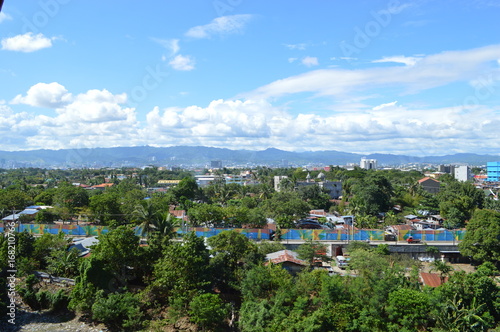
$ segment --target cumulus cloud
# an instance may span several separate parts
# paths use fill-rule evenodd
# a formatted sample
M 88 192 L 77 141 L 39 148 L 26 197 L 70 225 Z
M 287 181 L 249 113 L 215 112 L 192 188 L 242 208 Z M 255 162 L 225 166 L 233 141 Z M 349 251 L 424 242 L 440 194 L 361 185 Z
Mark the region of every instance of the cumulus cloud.
M 176 56 L 169 62 L 169 64 L 173 69 L 181 71 L 190 71 L 194 69 L 195 67 L 195 63 L 194 59 L 190 56 L 184 56 L 180 54 Z
M 287 150 L 336 150 L 363 153 L 375 152 L 414 155 L 437 155 L 474 150 L 478 153 L 500 153 L 500 142 L 498 135 L 500 109 L 479 105 L 433 108 L 409 107 L 394 101 L 369 106 L 359 103 L 357 108 L 345 109 L 340 108 L 334 112 L 318 114 L 302 112 L 294 115 L 284 107 L 274 105 L 263 99 L 231 100 L 215 100 L 205 106 L 155 108 L 149 112 L 143 122 L 136 120 L 136 109 L 124 107 L 127 101 L 127 94 L 114 94 L 107 90 L 90 90 L 74 96 L 71 101 L 54 109 L 54 115 L 42 115 L 34 113 L 16 112 L 4 102 L 0 101 L 0 135 L 9 139 L 0 141 L 0 149 L 25 148 L 70 148 L 145 145 L 161 146 L 172 145 L 199 145 L 240 149 L 264 149 L 271 146 Z M 489 141 L 483 152 L 478 147 L 484 146 L 484 141 Z
M 14 98 L 11 102 L 13 104 L 25 104 L 36 107 L 55 108 L 61 107 L 63 105 L 68 103 L 72 98 L 71 94 L 67 91 L 65 87 L 60 84 L 56 82 L 50 83 L 40 83 L 36 84 L 30 88 L 27 92 L 26 96 L 19 95 Z
M 6 50 L 13 51 L 23 52 L 27 53 L 37 51 L 46 48 L 52 47 L 52 42 L 56 38 L 47 38 L 41 33 L 35 35 L 31 31 L 21 35 L 17 35 L 13 37 L 7 38 L 2 39 L 1 43 L 2 47 L 2 50 Z
M 167 108 L 162 110 L 158 107 L 148 113 L 146 125 L 141 136 L 147 142 L 159 145 L 204 145 L 220 147 L 257 149 L 271 146 L 291 150 L 337 150 L 362 153 L 378 152 L 417 155 L 432 155 L 458 152 L 486 139 L 493 139 L 490 151 L 500 151 L 500 141 L 496 138 L 497 110 L 484 107 L 449 107 L 434 109 L 412 108 L 397 105 L 396 101 L 386 103 L 376 106 L 360 108 L 355 112 L 351 110 L 346 112 L 339 111 L 329 115 L 324 115 L 301 113 L 294 115 L 263 100 L 215 100 L 206 107 L 192 106 L 184 108 Z
M 237 33 L 241 32 L 245 26 L 251 19 L 253 15 L 244 14 L 239 15 L 234 15 L 218 17 L 213 20 L 209 23 L 205 25 L 196 26 L 188 30 L 185 34 L 186 36 L 194 38 L 209 38 L 215 35 L 223 35 Z
M 302 64 L 308 67 L 316 66 L 319 65 L 318 59 L 319 58 L 315 57 L 306 56 L 301 60 Z
M 0 143 L 0 149 L 9 150 L 14 148 L 21 149 L 29 149 L 46 148 L 51 149 L 122 146 L 142 144 L 137 137 L 139 128 L 135 109 L 122 106 L 127 102 L 126 93 L 114 94 L 106 90 L 90 90 L 72 97 L 63 86 L 57 83 L 39 84 L 32 87 L 25 97 L 19 96 L 18 101 L 36 106 L 51 107 L 54 111 L 54 115 L 44 115 L 26 112 L 16 113 L 7 105 L 0 102 L 0 135 L 7 138 Z

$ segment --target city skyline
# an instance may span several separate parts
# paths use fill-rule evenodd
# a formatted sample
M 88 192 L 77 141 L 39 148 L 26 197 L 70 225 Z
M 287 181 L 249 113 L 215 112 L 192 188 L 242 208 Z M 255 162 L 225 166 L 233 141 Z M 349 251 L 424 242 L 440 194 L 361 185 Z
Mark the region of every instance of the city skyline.
M 228 1 L 155 2 L 138 6 L 124 6 L 122 2 L 48 0 L 30 3 L 6 2 L 0 14 L 0 79 L 3 83 L 0 95 L 0 150 L 65 149 L 125 146 L 207 146 L 234 149 L 262 150 L 271 147 L 289 151 L 337 150 L 363 154 L 384 153 L 425 156 L 459 153 L 500 154 L 500 140 L 497 128 L 500 123 L 500 41 L 497 36 L 500 5 L 491 1 L 378 1 L 347 3 L 335 1 L 311 4 L 297 1 Z

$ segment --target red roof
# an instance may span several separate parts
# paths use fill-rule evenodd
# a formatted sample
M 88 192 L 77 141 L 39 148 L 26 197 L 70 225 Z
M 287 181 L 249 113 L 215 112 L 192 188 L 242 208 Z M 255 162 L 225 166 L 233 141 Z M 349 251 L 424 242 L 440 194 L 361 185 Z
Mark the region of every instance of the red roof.
M 410 225 L 403 224 L 399 225 L 393 225 L 388 227 L 390 227 L 396 230 L 411 230 L 414 228 Z
M 102 183 L 104 184 L 96 185 L 92 186 L 92 188 L 103 188 L 110 187 L 114 185 L 114 183 Z
M 185 214 L 185 210 L 169 210 L 169 213 L 178 218 L 180 218 L 184 217 L 186 213 Z
M 422 282 L 425 286 L 436 287 L 440 286 L 442 284 L 441 279 L 439 274 L 435 273 L 427 273 L 421 272 L 420 275 Z M 448 277 L 445 277 L 444 282 L 448 282 Z
M 422 183 L 429 180 L 436 182 L 440 183 L 439 182 L 441 181 L 438 181 L 432 178 L 428 177 L 425 177 L 417 181 L 420 183 Z
M 291 262 L 300 265 L 306 266 L 307 264 L 306 262 L 296 257 L 296 253 L 293 252 L 289 250 L 284 250 L 270 254 L 266 255 L 269 257 L 269 261 L 270 261 L 275 264 L 279 264 L 285 262 Z

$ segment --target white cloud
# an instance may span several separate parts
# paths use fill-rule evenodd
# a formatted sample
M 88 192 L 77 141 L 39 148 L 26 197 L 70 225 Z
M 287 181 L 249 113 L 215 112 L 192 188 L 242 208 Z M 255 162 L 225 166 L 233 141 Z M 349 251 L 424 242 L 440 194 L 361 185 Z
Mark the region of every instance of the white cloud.
M 185 56 L 178 54 L 180 55 L 175 56 L 169 63 L 172 68 L 176 70 L 185 71 L 189 71 L 194 69 L 195 67 L 195 63 L 194 59 L 190 56 Z
M 308 67 L 316 66 L 319 65 L 318 59 L 319 58 L 315 57 L 306 56 L 301 60 L 302 64 Z
M 396 101 L 345 112 L 340 111 L 327 115 L 301 113 L 294 115 L 263 100 L 215 100 L 206 107 L 192 106 L 184 108 L 169 108 L 162 110 L 156 108 L 147 114 L 147 122 L 141 136 L 148 144 L 165 145 L 200 145 L 241 149 L 259 149 L 271 146 L 287 150 L 337 150 L 362 153 L 380 152 L 413 155 L 430 155 L 447 154 L 478 145 L 485 140 L 492 140 L 487 149 L 500 152 L 500 143 L 495 126 L 499 125 L 498 110 L 482 107 L 449 107 L 434 109 L 412 108 L 397 105 Z
M 253 15 L 244 14 L 239 15 L 234 15 L 218 17 L 213 20 L 208 24 L 194 27 L 188 30 L 185 35 L 189 37 L 196 38 L 209 38 L 214 35 L 238 33 L 242 31 L 244 27 L 251 19 Z
M 391 107 L 396 105 L 397 101 L 393 101 L 395 102 L 386 103 L 373 107 L 372 110 L 377 111 L 382 110 L 384 108 Z
M 23 52 L 27 53 L 37 51 L 41 49 L 48 48 L 52 47 L 52 40 L 55 40 L 55 38 L 48 38 L 40 33 L 35 35 L 31 31 L 22 35 L 18 35 L 13 37 L 7 38 L 2 39 L 1 43 L 2 47 L 2 50 L 16 51 Z
M 9 15 L 2 12 L 0 12 L 0 23 L 1 23 L 8 20 L 12 20 L 12 17 Z
M 293 114 L 264 100 L 215 100 L 205 107 L 195 105 L 187 107 L 155 108 L 147 114 L 144 122 L 137 121 L 135 109 L 124 107 L 127 101 L 126 94 L 114 94 L 106 90 L 90 90 L 73 97 L 71 101 L 56 108 L 53 115 L 40 115 L 36 113 L 18 112 L 0 100 L 0 135 L 5 138 L 0 143 L 0 150 L 14 149 L 103 147 L 141 145 L 165 146 L 170 145 L 199 145 L 240 149 L 263 149 L 271 146 L 287 150 L 336 150 L 363 153 L 379 152 L 421 156 L 446 154 L 464 151 L 475 151 L 479 153 L 500 153 L 500 142 L 498 135 L 500 109 L 477 105 L 471 106 L 434 108 L 407 107 L 394 101 L 371 106 L 352 100 L 354 106 L 338 109 L 334 112 L 320 114 L 304 113 Z
M 479 72 L 488 69 L 500 56 L 500 45 L 493 45 L 470 50 L 444 52 L 423 57 L 412 66 L 403 66 L 381 67 L 354 70 L 344 69 L 324 69 L 311 71 L 306 73 L 278 80 L 257 89 L 252 92 L 242 95 L 249 98 L 274 98 L 290 94 L 306 92 L 314 93 L 319 96 L 327 96 L 343 97 L 366 90 L 388 87 L 399 89 L 401 94 L 414 93 L 460 81 L 465 81 L 476 78 Z
M 291 63 L 295 62 L 295 61 L 299 59 L 297 58 L 290 57 L 292 58 L 288 58 L 288 62 Z
M 400 63 L 404 64 L 408 66 L 412 66 L 416 64 L 420 59 L 419 57 L 408 57 L 404 56 L 400 55 L 402 56 L 394 56 L 384 57 L 381 59 L 375 60 L 371 62 L 374 63 L 387 63 L 385 62 L 394 63 Z
M 168 50 L 170 53 L 170 55 L 174 55 L 178 53 L 180 49 L 179 43 L 179 39 L 162 39 L 151 37 L 151 40 L 157 43 Z
M 298 43 L 300 44 L 284 44 L 284 46 L 291 50 L 305 50 L 307 48 L 307 44 L 303 43 Z
M 358 60 L 358 58 L 352 57 L 331 57 L 330 60 L 343 60 L 347 61 Z
M 62 105 L 67 104 L 71 99 L 71 94 L 69 94 L 65 87 L 60 84 L 56 82 L 50 83 L 40 83 L 36 84 L 30 88 L 27 92 L 26 96 L 19 95 L 14 98 L 11 102 L 13 104 L 25 104 L 36 107 L 55 108 L 62 107 Z

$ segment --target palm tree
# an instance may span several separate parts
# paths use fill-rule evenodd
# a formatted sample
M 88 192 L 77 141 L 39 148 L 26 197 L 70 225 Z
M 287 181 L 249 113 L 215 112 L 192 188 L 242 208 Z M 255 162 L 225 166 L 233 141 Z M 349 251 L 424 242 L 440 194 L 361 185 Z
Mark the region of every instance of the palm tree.
M 444 282 L 446 277 L 449 276 L 451 271 L 453 271 L 453 267 L 452 267 L 445 262 L 441 260 L 435 260 L 435 261 L 431 263 L 431 267 L 430 271 L 434 271 L 439 272 L 440 276 L 441 282 L 442 285 Z
M 181 227 L 179 220 L 172 215 L 168 212 L 164 213 L 160 213 L 159 218 L 153 219 L 152 226 L 152 231 L 156 233 L 165 237 L 172 238 L 174 234 L 174 227 Z
M 138 225 L 141 229 L 141 237 L 147 236 L 151 231 L 153 221 L 158 219 L 158 212 L 153 205 L 150 200 L 146 200 L 138 204 L 133 212 L 133 219 L 141 224 Z

